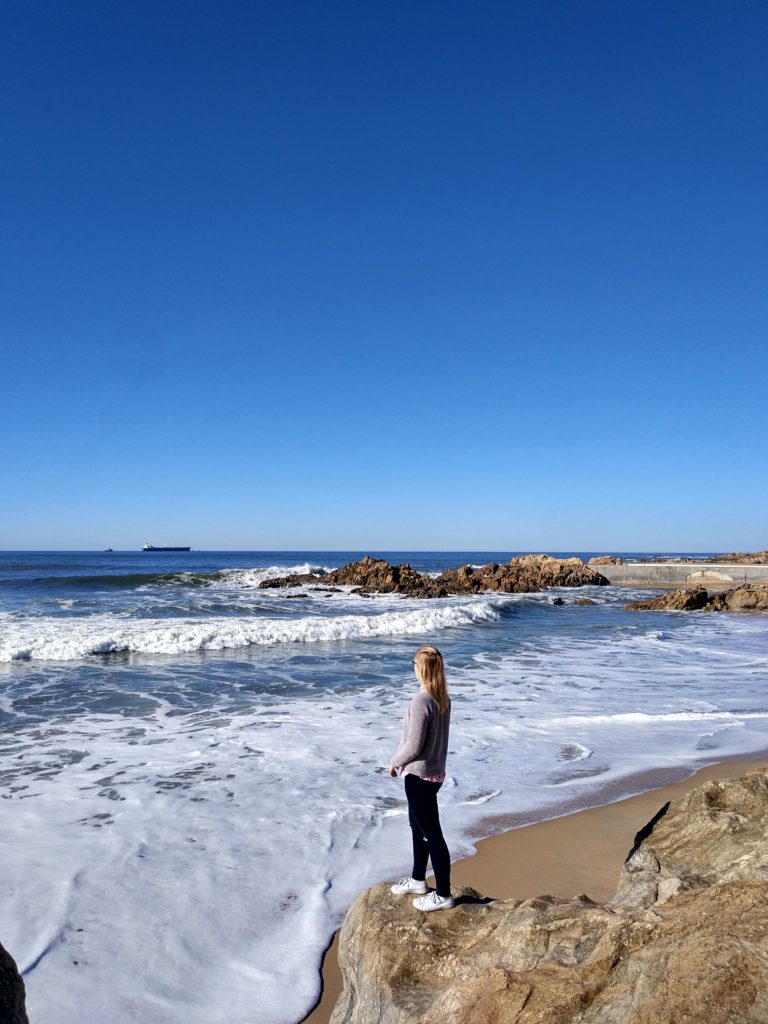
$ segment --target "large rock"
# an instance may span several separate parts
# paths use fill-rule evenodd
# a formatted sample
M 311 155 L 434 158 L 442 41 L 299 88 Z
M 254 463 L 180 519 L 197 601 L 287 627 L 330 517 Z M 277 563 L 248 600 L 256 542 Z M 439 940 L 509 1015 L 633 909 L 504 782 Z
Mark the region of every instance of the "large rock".
M 369 556 L 320 576 L 303 574 L 265 580 L 259 585 L 263 588 L 275 588 L 319 583 L 352 587 L 363 596 L 378 593 L 399 593 L 418 598 L 444 597 L 450 594 L 475 594 L 487 591 L 512 592 L 535 592 L 548 587 L 576 587 L 590 585 L 607 585 L 609 581 L 594 569 L 588 567 L 578 558 L 556 559 L 546 555 L 525 555 L 513 558 L 504 564 L 490 563 L 477 569 L 470 565 L 447 570 L 436 578 L 417 572 L 408 564 L 393 565 L 382 559 L 374 559 Z
M 601 556 L 597 556 L 590 558 L 587 564 L 590 565 L 617 565 L 624 564 L 624 560 L 618 556 L 608 555 Z
M 734 552 L 717 556 L 710 561 L 715 562 L 724 562 L 734 564 L 744 564 L 748 565 L 757 564 L 757 565 L 768 564 L 768 551 L 764 550 L 760 550 L 752 553 Z
M 393 565 L 382 559 L 375 559 L 367 556 L 357 563 L 352 563 L 330 572 L 325 579 L 336 585 L 353 587 L 365 594 L 378 593 L 400 593 L 418 597 L 435 597 L 446 596 L 447 592 L 432 577 L 419 573 L 407 564 Z
M 631 602 L 623 607 L 630 611 L 662 610 L 749 611 L 768 611 L 768 580 L 740 585 L 709 596 L 705 588 L 699 586 L 682 588 L 678 590 L 668 592 L 652 599 Z
M 721 611 L 768 611 L 768 580 L 741 585 L 715 594 L 709 600 L 706 610 Z
M 533 592 L 552 587 L 579 587 L 589 585 L 608 585 L 609 581 L 596 570 L 589 567 L 579 558 L 558 559 L 542 554 L 517 556 L 503 564 L 489 563 L 478 569 L 466 565 L 454 570 L 448 570 L 439 576 L 435 582 L 445 587 L 449 593 L 477 593 L 489 590 L 504 592 Z
M 350 586 L 364 596 L 376 593 L 401 593 L 422 598 L 447 596 L 448 591 L 429 576 L 419 573 L 407 564 L 392 565 L 385 560 L 367 557 L 321 575 L 298 574 L 264 580 L 259 586 L 264 589 L 322 583 L 334 586 Z
M 702 609 L 706 606 L 708 599 L 708 591 L 702 586 L 693 586 L 670 591 L 651 599 L 631 602 L 625 605 L 625 610 L 633 611 L 654 610 L 697 610 Z
M 8 952 L 0 944 L 0 1023 L 5 1024 L 29 1024 L 25 1006 L 25 985 L 14 960 Z
M 624 867 L 615 899 L 602 906 L 582 894 L 567 901 L 548 896 L 524 901 L 486 901 L 471 889 L 457 890 L 454 911 L 423 915 L 379 884 L 366 892 L 353 904 L 342 927 L 339 957 L 345 984 L 330 1024 L 764 1024 L 768 1019 L 768 861 L 764 837 L 768 822 L 768 771 L 756 771 L 736 781 L 709 782 L 664 809 L 640 833 Z

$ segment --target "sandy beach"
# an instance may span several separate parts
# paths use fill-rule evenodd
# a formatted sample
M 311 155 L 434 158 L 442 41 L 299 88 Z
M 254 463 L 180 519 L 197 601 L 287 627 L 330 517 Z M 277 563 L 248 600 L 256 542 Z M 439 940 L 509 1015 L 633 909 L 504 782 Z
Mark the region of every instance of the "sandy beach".
M 622 865 L 636 834 L 665 802 L 678 798 L 708 779 L 737 777 L 752 769 L 768 766 L 768 759 L 763 758 L 729 760 L 705 767 L 686 779 L 662 783 L 663 775 L 672 779 L 676 773 L 671 767 L 658 774 L 660 785 L 639 795 L 522 827 L 516 827 L 478 842 L 476 855 L 455 862 L 452 869 L 452 883 L 456 886 L 471 886 L 484 895 L 502 899 L 509 898 L 525 899 L 544 894 L 567 898 L 583 891 L 596 901 L 604 901 L 613 895 Z M 337 956 L 338 932 L 323 959 L 323 993 L 319 1003 L 301 1024 L 327 1024 L 342 986 Z

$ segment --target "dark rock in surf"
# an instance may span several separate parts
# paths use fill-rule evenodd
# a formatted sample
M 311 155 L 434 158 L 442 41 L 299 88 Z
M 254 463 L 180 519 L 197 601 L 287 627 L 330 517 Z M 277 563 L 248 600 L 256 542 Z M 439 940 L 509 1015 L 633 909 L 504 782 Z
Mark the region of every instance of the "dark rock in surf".
M 682 588 L 678 590 L 668 592 L 651 599 L 631 602 L 624 606 L 625 610 L 632 611 L 657 610 L 697 610 L 702 609 L 707 605 L 708 593 L 705 588 L 697 586 Z
M 260 586 L 266 589 L 322 583 L 334 586 L 351 586 L 361 597 L 377 593 L 396 593 L 419 598 L 440 598 L 452 594 L 477 594 L 489 591 L 505 593 L 526 593 L 554 587 L 577 587 L 589 585 L 607 585 L 609 581 L 594 569 L 587 566 L 578 558 L 556 559 L 546 555 L 525 555 L 515 557 L 504 564 L 490 563 L 479 568 L 467 565 L 447 570 L 436 578 L 417 572 L 409 564 L 392 565 L 385 560 L 366 556 L 358 562 L 350 563 L 321 577 L 310 574 L 297 574 L 263 581 Z
M 283 588 L 317 583 L 320 580 L 326 577 L 313 574 L 292 574 L 284 577 L 270 578 L 262 581 L 259 585 L 259 589 Z
M 649 600 L 631 602 L 625 606 L 625 610 L 634 611 L 659 610 L 695 610 L 732 612 L 753 611 L 768 612 L 768 582 L 760 581 L 741 585 L 710 595 L 703 587 L 688 587 L 666 593 Z
M 0 1023 L 5 1024 L 29 1024 L 25 1003 L 25 985 L 12 956 L 0 944 Z
M 608 585 L 609 581 L 596 570 L 587 566 L 579 558 L 558 559 L 542 554 L 516 556 L 504 564 L 490 563 L 475 570 L 472 566 L 463 566 L 456 570 L 447 570 L 434 581 L 444 586 L 451 593 L 478 593 L 490 590 L 506 593 L 538 592 L 543 589 L 557 587 L 578 587 L 592 585 Z

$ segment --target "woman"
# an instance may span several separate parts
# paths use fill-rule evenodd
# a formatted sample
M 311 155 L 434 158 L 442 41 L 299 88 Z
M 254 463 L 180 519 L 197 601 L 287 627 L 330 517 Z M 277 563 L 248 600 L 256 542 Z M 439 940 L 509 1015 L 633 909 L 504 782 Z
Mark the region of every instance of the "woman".
M 415 673 L 421 685 L 418 693 L 411 701 L 405 715 L 400 745 L 390 764 L 390 776 L 396 777 L 399 768 L 404 779 L 413 845 L 413 868 L 411 876 L 402 879 L 390 888 L 394 895 L 419 894 L 413 901 L 414 908 L 426 912 L 452 908 L 454 904 L 450 886 L 450 855 L 442 833 L 438 814 L 437 795 L 445 778 L 451 703 L 448 697 L 442 656 L 434 646 L 424 645 L 417 651 L 413 661 Z M 437 890 L 429 892 L 425 879 L 427 863 L 431 857 Z

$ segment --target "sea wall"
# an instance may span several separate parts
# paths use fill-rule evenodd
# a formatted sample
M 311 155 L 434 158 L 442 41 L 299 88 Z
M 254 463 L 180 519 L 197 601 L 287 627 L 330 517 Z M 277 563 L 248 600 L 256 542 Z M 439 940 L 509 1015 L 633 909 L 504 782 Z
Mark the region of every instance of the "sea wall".
M 768 580 L 768 565 L 751 565 L 724 563 L 639 563 L 599 564 L 599 571 L 615 586 L 677 586 L 687 583 L 699 583 L 704 586 L 716 587 L 720 584 L 734 584 Z

